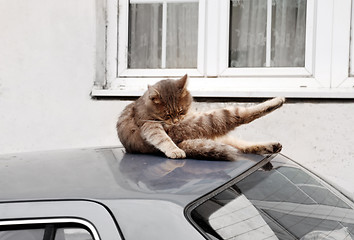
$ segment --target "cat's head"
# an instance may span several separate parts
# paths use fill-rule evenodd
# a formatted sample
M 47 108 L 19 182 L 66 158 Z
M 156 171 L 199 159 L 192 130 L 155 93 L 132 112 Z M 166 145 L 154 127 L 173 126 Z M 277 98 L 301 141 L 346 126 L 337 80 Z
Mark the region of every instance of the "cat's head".
M 192 102 L 192 98 L 191 95 L 187 89 L 187 84 L 188 76 L 186 75 L 178 80 L 173 80 L 169 79 L 165 80 L 161 80 L 152 86 L 148 86 L 147 95 L 148 93 L 148 107 L 149 115 L 156 120 L 162 121 L 169 125 L 176 124 L 184 118 L 188 111 Z

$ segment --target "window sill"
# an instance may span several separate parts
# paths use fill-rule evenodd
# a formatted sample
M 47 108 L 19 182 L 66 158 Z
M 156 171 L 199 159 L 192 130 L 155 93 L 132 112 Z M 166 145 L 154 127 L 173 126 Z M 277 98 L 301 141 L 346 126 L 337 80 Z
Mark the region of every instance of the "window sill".
M 318 98 L 329 99 L 354 99 L 354 88 L 338 88 L 334 89 L 326 88 L 315 88 L 299 87 L 295 89 L 293 88 L 286 88 L 282 89 L 270 88 L 259 89 L 255 88 L 240 88 L 233 90 L 220 90 L 216 91 L 206 90 L 201 90 L 191 89 L 190 91 L 193 97 L 220 98 L 269 98 L 277 96 L 284 96 L 288 98 L 303 98 L 314 99 Z M 136 97 L 140 96 L 144 93 L 146 89 L 135 90 L 123 89 L 101 89 L 93 88 L 91 94 L 92 97 Z

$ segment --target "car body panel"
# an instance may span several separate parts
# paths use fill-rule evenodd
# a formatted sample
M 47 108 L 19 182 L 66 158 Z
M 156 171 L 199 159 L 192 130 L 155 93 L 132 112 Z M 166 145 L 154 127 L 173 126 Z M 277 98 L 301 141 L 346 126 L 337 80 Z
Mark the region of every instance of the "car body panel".
M 166 239 L 173 240 L 179 240 L 183 239 L 194 240 L 201 240 L 206 239 L 186 220 L 184 213 L 184 209 L 179 205 L 168 201 L 127 199 L 118 201 L 112 200 L 102 201 L 110 209 L 117 220 L 124 236 L 128 239 L 139 240 L 143 239 L 166 240 Z
M 0 222 L 8 219 L 34 218 L 38 219 L 70 217 L 78 217 L 86 208 L 87 214 L 81 217 L 95 225 L 97 221 L 103 223 L 117 221 L 116 232 L 111 235 L 118 236 L 118 228 L 126 239 L 134 240 L 147 239 L 184 239 L 199 240 L 205 238 L 185 219 L 184 208 L 193 201 L 223 185 L 240 175 L 269 161 L 270 157 L 249 154 L 240 156 L 240 161 L 235 162 L 219 161 L 208 161 L 188 159 L 174 160 L 159 156 L 136 154 L 126 154 L 121 147 L 110 148 L 71 150 L 52 151 L 6 155 L 0 157 Z M 93 220 L 95 213 L 111 216 L 111 220 L 104 220 L 100 217 Z M 98 232 L 102 239 L 113 239 L 109 236 L 103 237 L 104 228 L 98 227 Z M 36 212 L 41 208 L 45 210 Z M 100 208 L 99 212 L 94 208 Z M 163 227 L 159 227 L 163 223 Z
M 325 233 L 322 228 L 329 221 L 337 221 L 354 229 L 353 219 L 354 213 L 353 203 L 344 197 L 339 192 L 305 169 L 281 154 L 265 156 L 248 154 L 240 155 L 236 162 L 186 159 L 169 159 L 163 156 L 136 154 L 128 154 L 120 147 L 53 151 L 4 155 L 0 157 L 0 232 L 2 226 L 13 226 L 37 223 L 45 224 L 68 223 L 82 223 L 90 228 L 96 240 L 121 239 L 137 240 L 144 239 L 165 240 L 189 239 L 193 240 L 214 239 L 215 233 L 224 236 L 246 234 L 246 239 L 251 239 L 249 235 L 275 238 L 274 232 L 283 239 L 295 239 L 299 231 L 303 231 L 303 225 L 295 226 L 292 222 L 298 223 L 299 217 L 304 217 L 304 224 L 315 219 L 317 225 L 309 224 L 321 230 L 321 234 Z M 200 220 L 203 212 L 198 209 L 206 209 L 206 218 L 213 208 L 205 207 L 205 203 L 215 206 L 225 206 L 228 210 L 217 222 L 214 217 L 211 226 L 219 226 L 214 232 Z M 346 233 L 345 229 L 332 228 L 332 235 Z M 307 201 L 286 202 L 289 198 L 289 192 L 291 200 L 296 196 Z M 262 228 L 245 228 L 254 225 L 254 219 Z M 255 218 L 249 218 L 251 207 Z M 272 159 L 273 169 L 267 163 Z M 306 235 L 315 233 L 310 229 Z M 244 211 L 244 215 L 239 214 L 238 210 Z M 225 221 L 223 217 L 227 217 L 231 222 Z M 323 218 L 328 221 L 321 225 Z M 234 223 L 240 223 L 236 229 Z M 280 214 L 287 215 L 284 219 Z M 309 219 L 308 212 L 312 213 Z M 295 231 L 288 234 L 289 230 Z M 235 199 L 229 197 L 235 195 Z
M 122 148 L 114 148 L 110 149 L 92 149 L 53 151 L 0 156 L 1 165 L 0 170 L 0 202 L 5 201 L 64 199 L 91 199 L 95 200 L 104 199 L 154 199 L 175 202 L 183 207 L 191 201 L 211 191 L 235 177 L 246 171 L 264 159 L 266 157 L 251 154 L 240 156 L 240 161 L 235 162 L 217 161 L 203 161 L 190 159 L 174 160 L 160 156 L 131 154 L 125 154 Z

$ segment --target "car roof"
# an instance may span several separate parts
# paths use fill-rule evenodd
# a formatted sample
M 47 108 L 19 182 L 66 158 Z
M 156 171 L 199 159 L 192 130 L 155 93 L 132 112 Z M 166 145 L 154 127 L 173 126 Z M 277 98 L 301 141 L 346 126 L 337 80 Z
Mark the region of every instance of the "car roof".
M 0 155 L 0 202 L 6 202 L 30 200 L 61 200 L 84 199 L 99 201 L 103 200 L 126 199 L 147 199 L 164 200 L 176 203 L 183 206 L 237 177 L 253 168 L 257 168 L 270 160 L 266 157 L 250 154 L 240 155 L 240 160 L 234 162 L 205 160 L 183 159 L 174 160 L 161 156 L 125 153 L 123 147 L 111 147 L 107 148 L 94 148 L 50 151 L 15 154 Z

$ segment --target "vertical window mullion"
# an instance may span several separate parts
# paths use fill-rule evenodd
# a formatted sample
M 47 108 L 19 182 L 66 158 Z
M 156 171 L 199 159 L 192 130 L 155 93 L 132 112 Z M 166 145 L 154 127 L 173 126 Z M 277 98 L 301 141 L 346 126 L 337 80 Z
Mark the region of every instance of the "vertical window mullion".
M 274 0 L 267 0 L 267 21 L 266 38 L 266 67 L 270 67 L 271 65 L 271 46 L 272 32 L 271 34 L 272 26 L 272 1 Z
M 166 68 L 166 62 L 167 38 L 167 2 L 165 1 L 163 2 L 162 19 L 162 38 L 161 55 L 161 68 Z

